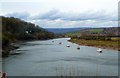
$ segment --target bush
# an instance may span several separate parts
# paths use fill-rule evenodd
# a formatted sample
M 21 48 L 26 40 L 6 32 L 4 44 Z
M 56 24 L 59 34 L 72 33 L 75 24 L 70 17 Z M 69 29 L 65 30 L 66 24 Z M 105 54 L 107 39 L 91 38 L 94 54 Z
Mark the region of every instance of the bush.
M 2 37 L 2 45 L 3 47 L 9 45 L 10 41 L 8 37 L 4 35 Z

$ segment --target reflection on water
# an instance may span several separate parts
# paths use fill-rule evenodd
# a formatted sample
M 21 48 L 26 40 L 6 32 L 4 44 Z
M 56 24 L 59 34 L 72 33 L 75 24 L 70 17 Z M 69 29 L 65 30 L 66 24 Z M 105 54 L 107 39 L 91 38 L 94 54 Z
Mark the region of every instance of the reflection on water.
M 7 75 L 10 76 L 72 76 L 70 75 L 77 76 L 117 76 L 118 74 L 118 52 L 114 50 L 103 49 L 103 53 L 100 54 L 97 50 L 99 48 L 84 46 L 80 46 L 80 50 L 77 49 L 78 45 L 67 41 L 69 39 L 65 38 L 60 38 L 62 39 L 57 39 L 42 41 L 34 41 L 21 44 L 21 47 L 18 49 L 14 51 L 16 52 L 20 52 L 23 54 L 11 56 L 7 58 L 3 59 L 3 64 L 4 68 L 3 71 L 7 72 Z M 70 45 L 70 47 L 66 47 L 66 45 Z M 61 42 L 62 42 L 62 44 L 58 44 Z
M 35 46 L 40 45 L 54 45 L 52 44 L 43 44 L 31 43 L 24 43 L 20 45 L 27 46 L 34 46 L 37 45 Z

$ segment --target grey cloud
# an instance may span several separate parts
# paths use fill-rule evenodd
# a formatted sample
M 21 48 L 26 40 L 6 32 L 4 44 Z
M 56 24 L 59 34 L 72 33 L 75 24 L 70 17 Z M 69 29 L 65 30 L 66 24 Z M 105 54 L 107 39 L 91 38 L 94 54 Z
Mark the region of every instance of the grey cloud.
M 33 17 L 30 18 L 34 19 L 42 19 L 55 20 L 60 18 L 61 17 L 59 11 L 57 10 L 52 10 L 48 12 L 43 14 L 37 15 Z
M 5 15 L 7 16 L 19 18 L 24 19 L 39 20 L 59 20 L 57 19 L 68 21 L 78 21 L 89 20 L 93 20 L 102 21 L 100 20 L 105 21 L 117 21 L 118 20 L 118 16 L 114 14 L 105 14 L 107 13 L 103 11 L 97 12 L 92 11 L 81 13 L 74 13 L 70 12 L 68 13 L 60 12 L 59 10 L 53 9 L 55 10 L 51 10 L 43 14 L 39 14 L 34 16 L 31 16 L 27 13 L 12 13 Z
M 75 21 L 90 20 L 97 20 L 112 21 L 117 21 L 118 17 L 117 19 L 117 15 L 107 14 L 106 13 L 101 11 L 102 12 L 92 12 L 88 13 L 90 12 L 80 13 L 75 13 L 77 14 L 70 12 L 72 13 L 63 13 L 57 10 L 52 10 L 44 14 L 38 15 L 34 17 L 33 18 L 33 19 L 40 20 L 44 19 L 51 20 L 58 20 L 59 19 L 69 21 Z
M 19 18 L 22 19 L 26 19 L 30 16 L 29 13 L 24 12 L 26 13 L 20 13 L 14 12 L 16 13 L 12 13 L 6 14 L 6 16 L 11 17 Z
M 85 27 L 116 27 L 117 25 L 117 21 L 111 21 L 113 22 L 109 21 L 105 22 L 107 21 L 93 21 L 89 20 L 77 21 L 72 21 L 58 20 L 59 21 L 53 20 L 38 20 L 33 22 L 43 27 L 44 28 L 72 28 Z
M 117 26 L 117 20 L 118 18 L 116 14 L 108 14 L 105 12 L 104 11 L 98 12 L 91 11 L 82 13 L 75 13 L 71 12 L 67 13 L 61 12 L 58 10 L 53 10 L 49 11 L 43 14 L 39 14 L 34 16 L 32 16 L 27 13 L 13 13 L 5 15 L 7 16 L 12 16 L 17 18 L 24 19 L 27 21 L 34 23 L 44 28 L 65 28 L 80 27 L 109 27 L 113 26 L 113 27 Z

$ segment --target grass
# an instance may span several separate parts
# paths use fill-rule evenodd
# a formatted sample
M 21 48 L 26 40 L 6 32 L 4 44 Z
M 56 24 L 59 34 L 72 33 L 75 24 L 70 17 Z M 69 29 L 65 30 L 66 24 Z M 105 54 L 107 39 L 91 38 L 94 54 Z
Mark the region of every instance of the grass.
M 103 29 L 89 29 L 91 30 L 86 30 L 89 31 L 91 33 L 99 33 L 103 32 Z M 75 36 L 79 34 L 80 36 L 80 31 L 75 31 L 77 32 L 68 32 L 67 35 L 70 36 Z
M 100 33 L 104 30 L 102 29 L 90 29 L 92 30 L 87 30 L 90 31 L 92 33 Z
M 77 39 L 70 39 L 72 40 L 68 40 L 74 43 L 80 44 L 80 45 L 93 46 L 97 47 L 108 48 L 118 50 L 120 50 L 120 47 L 119 49 L 120 43 L 119 45 L 118 41 L 107 41 L 95 40 L 91 40 Z
M 80 34 L 80 32 L 68 32 L 67 35 L 70 36 L 77 36 L 75 35 Z

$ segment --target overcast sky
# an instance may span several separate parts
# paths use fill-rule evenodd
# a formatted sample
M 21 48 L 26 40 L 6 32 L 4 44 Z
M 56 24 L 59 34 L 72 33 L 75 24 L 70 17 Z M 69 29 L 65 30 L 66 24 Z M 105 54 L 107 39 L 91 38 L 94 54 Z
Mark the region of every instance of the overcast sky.
M 118 4 L 119 0 L 20 0 L 18 3 L 18 0 L 2 0 L 2 2 L 0 5 L 1 7 L 0 11 L 0 15 L 11 17 L 15 17 L 18 18 L 34 23 L 39 26 L 45 28 L 70 28 L 87 27 L 116 27 L 118 23 L 117 24 L 118 14 Z

